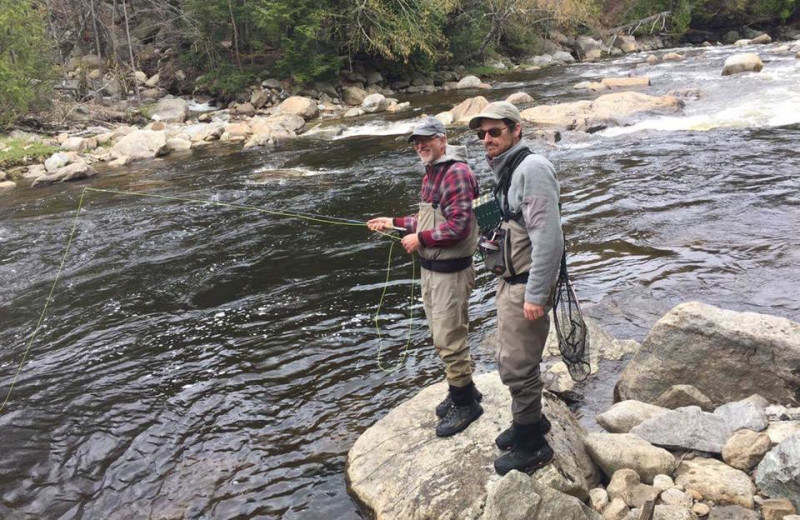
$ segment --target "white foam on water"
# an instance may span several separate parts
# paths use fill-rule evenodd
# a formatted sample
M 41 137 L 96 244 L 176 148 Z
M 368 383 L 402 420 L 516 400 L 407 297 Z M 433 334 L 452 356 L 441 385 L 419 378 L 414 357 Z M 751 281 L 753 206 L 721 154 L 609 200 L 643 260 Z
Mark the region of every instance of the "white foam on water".
M 415 120 L 405 120 L 401 121 L 394 121 L 390 122 L 384 121 L 371 121 L 361 125 L 348 128 L 341 134 L 333 138 L 337 140 L 351 137 L 362 136 L 376 136 L 401 135 L 410 133 L 414 127 L 418 122 Z
M 187 104 L 190 111 L 195 112 L 207 112 L 212 111 L 218 108 L 208 103 L 199 103 L 194 100 L 190 100 Z

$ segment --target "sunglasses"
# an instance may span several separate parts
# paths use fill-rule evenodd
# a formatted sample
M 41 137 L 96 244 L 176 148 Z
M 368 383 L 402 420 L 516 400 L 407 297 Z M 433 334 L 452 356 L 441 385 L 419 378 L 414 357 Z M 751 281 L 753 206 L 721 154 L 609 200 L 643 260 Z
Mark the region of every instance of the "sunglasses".
M 508 129 L 506 126 L 500 127 L 492 128 L 487 131 L 481 129 L 477 131 L 477 137 L 481 140 L 485 139 L 486 134 L 490 135 L 493 138 L 497 138 L 501 136 L 504 130 Z

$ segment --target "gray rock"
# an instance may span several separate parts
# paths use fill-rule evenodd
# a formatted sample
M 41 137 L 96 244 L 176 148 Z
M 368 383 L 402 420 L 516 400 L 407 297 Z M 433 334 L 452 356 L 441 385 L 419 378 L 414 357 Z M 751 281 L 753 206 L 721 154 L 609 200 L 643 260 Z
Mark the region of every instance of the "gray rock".
M 737 505 L 730 505 L 732 506 L 712 507 L 708 520 L 759 520 L 759 516 L 757 512 Z
M 16 183 L 12 181 L 8 180 L 9 181 L 3 180 L 1 181 L 0 182 L 0 191 L 8 191 L 16 188 Z
M 692 385 L 673 385 L 658 397 L 653 404 L 666 408 L 673 409 L 691 406 L 698 406 L 704 411 L 712 412 L 715 407 L 708 397 Z
M 768 453 L 764 457 L 757 467 L 756 474 L 756 482 L 761 490 L 769 496 L 786 498 L 790 500 L 796 508 L 800 508 L 800 434 L 794 434 L 784 440 Z
M 671 474 L 675 467 L 675 460 L 672 454 L 661 448 L 654 446 L 636 435 L 628 434 L 610 434 L 590 433 L 585 440 L 586 448 L 592 458 L 607 476 L 611 477 L 619 470 L 625 468 L 634 470 L 644 482 L 652 483 L 655 476 L 661 474 Z
M 671 411 L 646 420 L 629 431 L 655 445 L 671 449 L 696 450 L 713 453 L 721 453 L 724 445 L 728 438 L 733 432 L 721 417 L 703 411 L 698 407 L 689 407 Z
M 49 158 L 45 161 L 44 165 L 47 172 L 52 173 L 60 168 L 65 166 L 74 160 L 76 156 L 74 153 L 56 152 Z
M 509 95 L 505 101 L 515 105 L 515 106 L 532 103 L 534 102 L 534 98 L 525 92 L 520 91 Z
M 418 395 L 397 407 L 361 435 L 347 455 L 347 476 L 351 491 L 358 501 L 377 518 L 456 518 L 479 517 L 486 500 L 486 483 L 496 477 L 492 464 L 498 455 L 493 439 L 511 423 L 509 394 L 496 372 L 475 376 L 475 383 L 484 395 L 482 417 L 457 436 L 445 439 L 436 438 L 434 431 L 436 420 L 433 410 L 446 393 L 446 383 L 440 383 L 422 390 Z M 600 473 L 583 447 L 585 433 L 564 403 L 549 393 L 543 400 L 544 411 L 554 425 L 547 437 L 555 453 L 553 462 L 535 473 L 533 478 L 537 483 L 566 492 L 583 500 L 587 498 L 589 489 L 596 487 Z M 561 518 L 557 516 L 543 516 L 550 506 L 550 495 L 544 494 L 539 514 L 541 518 Z
M 669 409 L 658 406 L 633 400 L 628 400 L 616 403 L 606 411 L 596 416 L 596 421 L 607 431 L 614 433 L 627 433 L 634 427 L 649 419 L 666 413 Z
M 552 55 L 554 62 L 558 64 L 567 64 L 574 63 L 575 59 L 569 52 L 563 51 L 555 51 Z
M 636 472 L 630 469 L 622 469 L 615 472 L 607 488 L 608 495 L 611 500 L 618 499 L 623 500 L 625 504 L 631 507 L 642 507 L 645 502 L 649 501 L 653 501 L 659 496 L 659 491 L 651 486 L 641 483 L 639 476 Z
M 380 73 L 376 71 L 372 71 L 365 76 L 367 86 L 368 85 L 377 85 L 383 83 L 383 78 Z
M 139 130 L 124 136 L 114 145 L 112 151 L 116 157 L 127 156 L 133 159 L 143 159 L 152 158 L 167 154 L 169 149 L 166 143 L 166 137 L 164 132 L 160 132 L 147 130 Z
M 289 115 L 294 115 L 302 117 L 304 120 L 308 120 L 318 116 L 319 110 L 315 101 L 309 98 L 300 96 L 291 96 L 282 102 L 279 107 L 279 113 Z
M 690 509 L 693 504 L 693 498 L 677 488 L 672 488 L 661 492 L 660 497 L 661 502 L 665 505 L 676 506 L 685 509 Z
M 451 115 L 452 114 L 454 123 L 467 123 L 475 115 L 481 112 L 485 106 L 489 103 L 487 99 L 482 96 L 476 96 L 478 97 L 469 98 L 463 101 L 450 110 Z
M 273 78 L 265 80 L 261 83 L 262 87 L 271 89 L 276 90 L 283 90 L 282 84 L 281 84 L 279 80 Z
M 589 504 L 592 509 L 598 513 L 602 513 L 606 506 L 609 505 L 609 498 L 606 490 L 598 487 L 590 490 L 589 495 Z
M 186 100 L 180 98 L 164 97 L 158 101 L 151 115 L 151 119 L 158 121 L 184 123 L 190 112 Z
M 265 106 L 270 100 L 271 96 L 269 92 L 263 89 L 258 89 L 253 92 L 250 97 L 250 103 L 254 108 L 259 109 Z
M 653 480 L 653 486 L 660 491 L 664 491 L 675 486 L 673 479 L 668 475 L 662 474 L 660 475 L 656 475 Z
M 655 324 L 644 341 L 640 350 L 623 370 L 616 388 L 617 400 L 634 399 L 651 403 L 672 384 L 691 383 L 718 405 L 745 398 L 756 392 L 771 402 L 798 404 L 797 389 L 800 385 L 800 374 L 791 367 L 800 366 L 800 324 L 783 318 L 747 312 L 743 313 L 725 310 L 697 302 L 689 302 L 677 306 Z
M 621 520 L 625 518 L 631 510 L 629 508 L 623 500 L 619 498 L 615 498 L 605 509 L 602 514 L 604 520 Z
M 469 75 L 464 77 L 459 80 L 456 86 L 457 89 L 468 89 L 479 88 L 481 82 L 480 78 L 473 75 Z
M 346 104 L 351 105 L 360 106 L 363 101 L 366 97 L 367 93 L 364 89 L 354 86 L 347 86 L 342 89 L 343 100 Z
M 499 480 L 489 486 L 485 507 L 482 520 L 526 520 L 530 518 L 534 518 L 542 501 L 542 497 L 536 493 L 534 482 L 529 476 L 517 471 L 512 471 Z
M 717 408 L 713 414 L 722 418 L 728 426 L 731 431 L 736 431 L 740 429 L 748 429 L 757 432 L 761 431 L 767 428 L 768 422 L 764 408 L 759 406 L 748 400 L 744 400 L 738 402 L 728 403 Z
M 71 151 L 82 152 L 88 149 L 87 140 L 83 138 L 74 136 L 65 140 L 61 145 L 61 149 Z
M 534 479 L 534 486 L 537 493 L 542 499 L 535 518 L 542 519 L 577 520 L 600 520 L 600 516 L 585 505 L 581 500 L 546 486 L 538 482 Z
M 748 472 L 761 461 L 763 457 L 769 450 L 771 446 L 770 437 L 765 433 L 757 433 L 748 429 L 744 429 L 736 432 L 730 437 L 723 448 L 722 453 L 723 460 L 732 467 Z
M 695 490 L 702 494 L 705 500 L 710 500 L 719 505 L 738 505 L 752 509 L 754 505 L 755 486 L 747 474 L 737 469 L 732 468 L 717 460 L 697 457 L 691 460 L 683 460 L 676 470 L 676 484 L 685 488 Z
M 390 103 L 382 94 L 376 93 L 366 96 L 362 103 L 361 108 L 367 113 L 372 113 L 385 111 L 388 107 Z
M 668 505 L 655 505 L 653 520 L 696 520 L 697 517 L 689 510 L 680 506 Z

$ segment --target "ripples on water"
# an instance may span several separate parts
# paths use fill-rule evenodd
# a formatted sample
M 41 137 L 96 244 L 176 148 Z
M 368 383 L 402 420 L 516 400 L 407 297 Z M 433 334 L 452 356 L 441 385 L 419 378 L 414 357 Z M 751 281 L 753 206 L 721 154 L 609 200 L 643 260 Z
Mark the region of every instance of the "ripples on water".
M 225 208 L 90 193 L 79 221 L 77 235 L 44 327 L 34 343 L 7 410 L 0 417 L 4 449 L 0 463 L 0 516 L 49 519 L 144 518 L 159 512 L 165 518 L 356 518 L 358 514 L 346 494 L 343 472 L 346 453 L 358 435 L 392 407 L 443 376 L 426 334 L 419 301 L 411 306 L 416 316 L 406 363 L 395 373 L 383 374 L 376 361 L 379 344 L 372 319 L 382 292 L 389 243 L 361 229 L 316 225 Z M 642 338 L 654 321 L 678 302 L 695 299 L 733 309 L 764 312 L 797 319 L 798 261 L 798 126 L 776 126 L 772 102 L 798 103 L 786 85 L 797 79 L 798 65 L 777 56 L 765 66 L 772 75 L 717 78 L 727 49 L 646 71 L 654 78 L 653 93 L 697 85 L 705 94 L 676 118 L 651 118 L 631 127 L 590 136 L 567 136 L 558 147 L 543 150 L 559 167 L 572 270 L 588 312 L 618 337 Z M 237 154 L 225 149 L 139 167 L 144 172 L 107 176 L 91 182 L 92 187 L 145 191 L 363 220 L 377 213 L 406 214 L 416 201 L 421 170 L 399 132 L 410 124 L 404 114 L 388 124 L 371 123 L 382 136 L 358 135 L 376 130 L 349 128 L 350 136 L 333 142 L 318 137 L 299 139 L 274 152 Z M 82 183 L 20 191 L 0 198 L 0 317 L 0 391 L 5 395 L 59 265 Z M 382 316 L 384 364 L 399 361 L 406 343 L 410 261 L 398 251 Z M 555 69 L 519 79 L 536 98 L 575 99 L 572 83 L 630 71 L 633 57 L 614 62 Z M 479 370 L 493 370 L 492 355 L 482 343 L 493 327 L 491 277 L 481 270 L 471 308 L 473 351 Z M 476 138 L 462 132 L 451 137 L 470 149 L 472 164 L 484 186 L 490 180 Z M 452 93 L 428 97 L 431 113 L 461 100 Z M 732 117 L 720 117 L 724 106 L 741 107 L 747 99 L 755 109 Z M 689 131 L 691 118 L 720 123 L 707 132 Z M 512 90 L 491 92 L 498 100 Z

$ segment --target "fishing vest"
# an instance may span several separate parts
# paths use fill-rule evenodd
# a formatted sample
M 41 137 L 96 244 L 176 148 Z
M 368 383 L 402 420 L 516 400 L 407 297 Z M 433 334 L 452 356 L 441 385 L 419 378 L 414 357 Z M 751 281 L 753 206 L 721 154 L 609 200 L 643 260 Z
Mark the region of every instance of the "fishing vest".
M 470 230 L 470 234 L 464 239 L 448 247 L 422 247 L 418 251 L 422 266 L 427 269 L 442 272 L 453 272 L 461 270 L 472 265 L 472 257 L 476 250 L 479 236 L 476 216 L 473 211 Z M 439 205 L 441 184 L 445 175 L 443 171 L 433 189 L 433 202 L 420 202 L 417 218 L 417 232 L 433 229 L 447 221 Z
M 527 281 L 527 277 L 531 266 L 532 245 L 520 210 L 511 213 L 508 201 L 508 195 L 513 173 L 526 157 L 532 153 L 529 149 L 523 148 L 507 161 L 500 173 L 500 180 L 494 191 L 495 199 L 501 191 L 503 198 L 501 207 L 502 213 L 502 219 L 497 234 L 497 239 L 500 247 L 493 259 L 487 258 L 487 267 L 495 274 L 511 282 L 523 283 Z

